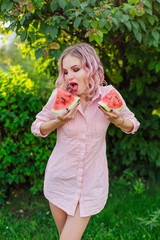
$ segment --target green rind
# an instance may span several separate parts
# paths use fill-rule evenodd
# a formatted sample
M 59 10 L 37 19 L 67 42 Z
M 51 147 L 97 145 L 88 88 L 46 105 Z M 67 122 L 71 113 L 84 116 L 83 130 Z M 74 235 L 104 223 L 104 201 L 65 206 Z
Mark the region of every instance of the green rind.
M 105 104 L 101 101 L 99 101 L 98 104 L 104 109 L 109 112 L 110 110 L 111 109 L 107 107 L 106 104 Z
M 68 110 L 71 110 L 80 100 L 79 96 L 78 98 L 77 96 L 74 101 L 72 103 L 68 108 Z M 66 109 L 65 108 L 61 110 L 55 110 L 53 109 L 50 111 L 56 114 L 60 114 L 64 112 L 63 111 Z
M 106 104 L 104 102 L 100 101 L 97 103 L 104 109 L 109 112 L 110 112 L 110 108 L 106 106 Z M 119 111 L 123 109 L 124 105 L 123 106 L 115 110 L 118 111 Z

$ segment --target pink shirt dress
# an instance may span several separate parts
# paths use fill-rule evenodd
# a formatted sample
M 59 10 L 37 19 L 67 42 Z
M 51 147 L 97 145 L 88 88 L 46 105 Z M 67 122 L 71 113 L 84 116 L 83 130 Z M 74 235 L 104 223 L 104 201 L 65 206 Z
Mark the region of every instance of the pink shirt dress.
M 68 214 L 74 216 L 78 201 L 79 202 L 80 210 L 80 216 L 83 217 L 90 216 L 99 213 L 104 207 L 107 201 L 109 184 L 108 183 L 108 170 L 106 154 L 106 132 L 110 123 L 110 121 L 105 118 L 103 112 L 98 107 L 97 102 L 111 90 L 115 88 L 111 85 L 103 87 L 99 86 L 95 95 L 84 112 L 81 107 L 81 103 L 77 108 L 77 111 L 74 119 L 70 120 L 63 125 L 57 128 L 57 141 L 49 159 L 46 167 L 44 183 L 44 195 L 50 202 L 62 209 Z M 52 120 L 57 118 L 57 115 L 51 112 L 56 94 L 56 90 L 55 88 L 47 103 L 43 108 L 41 112 L 37 114 L 36 119 L 33 123 L 31 129 L 32 133 L 36 136 L 46 137 L 48 135 L 41 135 L 40 128 L 41 123 Z M 138 128 L 140 124 L 135 117 L 133 113 L 129 110 L 124 101 L 124 107 L 120 113 L 123 118 L 131 120 L 134 124 L 134 128 L 130 133 L 134 133 Z

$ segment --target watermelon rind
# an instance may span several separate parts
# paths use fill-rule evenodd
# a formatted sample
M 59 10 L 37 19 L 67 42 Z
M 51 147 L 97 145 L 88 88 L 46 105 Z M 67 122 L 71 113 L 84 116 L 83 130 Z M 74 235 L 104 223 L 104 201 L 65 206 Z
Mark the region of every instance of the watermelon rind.
M 110 112 L 111 108 L 107 107 L 105 103 L 101 101 L 99 101 L 98 104 L 104 109 L 109 112 Z M 123 109 L 124 105 L 123 106 L 115 110 L 117 111 L 121 111 Z
M 70 110 L 80 101 L 80 97 L 75 97 L 75 99 L 72 103 L 68 108 L 68 110 Z M 66 108 L 64 108 L 60 110 L 55 110 L 53 109 L 50 111 L 56 114 L 60 114 L 63 113 Z

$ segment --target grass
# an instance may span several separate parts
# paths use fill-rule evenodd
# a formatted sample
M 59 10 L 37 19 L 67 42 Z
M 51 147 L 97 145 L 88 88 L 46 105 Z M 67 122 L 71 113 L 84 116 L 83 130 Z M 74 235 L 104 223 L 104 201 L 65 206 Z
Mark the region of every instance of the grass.
M 98 214 L 92 217 L 83 236 L 82 240 L 156 240 L 160 240 L 160 185 L 154 185 L 147 183 L 144 185 L 140 179 L 134 183 L 130 181 L 126 182 L 123 178 L 110 183 L 110 191 L 107 203 L 104 209 Z M 16 191 L 14 190 L 11 196 L 1 208 L 0 217 L 0 240 L 58 240 L 58 233 L 56 227 L 49 209 L 48 203 L 45 199 L 42 194 L 38 194 L 32 197 L 27 191 L 22 190 Z

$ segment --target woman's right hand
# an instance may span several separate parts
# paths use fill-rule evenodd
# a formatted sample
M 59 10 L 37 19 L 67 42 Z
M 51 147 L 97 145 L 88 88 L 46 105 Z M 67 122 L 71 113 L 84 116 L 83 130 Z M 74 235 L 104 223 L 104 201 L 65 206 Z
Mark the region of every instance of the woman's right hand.
M 77 107 L 79 104 L 79 103 L 75 105 L 71 110 L 65 109 L 63 113 L 57 115 L 57 119 L 63 123 L 68 122 L 66 121 L 70 120 L 74 118 L 77 111 Z
M 51 120 L 47 122 L 43 122 L 40 126 L 40 131 L 42 135 L 46 135 L 48 134 L 62 125 L 66 123 L 65 122 L 69 121 L 67 120 L 73 119 L 76 113 L 78 104 L 75 105 L 77 106 L 74 106 L 69 112 L 67 108 L 63 113 L 62 113 L 58 115 L 57 114 L 57 119 Z

